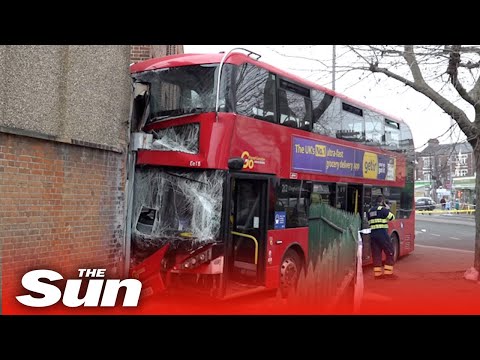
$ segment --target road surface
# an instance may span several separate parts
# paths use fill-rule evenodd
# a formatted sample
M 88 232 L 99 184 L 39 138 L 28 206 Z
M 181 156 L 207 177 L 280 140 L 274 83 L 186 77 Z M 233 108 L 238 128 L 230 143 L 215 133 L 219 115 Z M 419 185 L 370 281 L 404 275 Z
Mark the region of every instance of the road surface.
M 474 252 L 475 226 L 474 217 L 470 215 L 443 215 L 438 214 L 432 215 L 422 215 L 416 214 L 416 246 L 420 247 L 425 246 L 447 248 L 452 250 Z

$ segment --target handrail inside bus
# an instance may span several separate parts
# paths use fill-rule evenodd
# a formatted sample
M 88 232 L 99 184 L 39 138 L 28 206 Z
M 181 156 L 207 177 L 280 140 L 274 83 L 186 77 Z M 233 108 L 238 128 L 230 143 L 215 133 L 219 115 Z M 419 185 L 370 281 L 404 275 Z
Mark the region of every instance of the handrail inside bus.
M 239 232 L 232 231 L 231 233 L 234 235 L 235 235 L 248 238 L 254 241 L 255 245 L 255 255 L 254 262 L 255 260 L 255 265 L 257 265 L 258 259 L 258 247 L 259 247 L 257 239 L 253 236 L 248 234 L 239 233 Z
M 219 66 L 218 79 L 217 79 L 216 100 L 215 107 L 216 119 L 217 123 L 218 121 L 219 100 L 220 90 L 220 83 L 223 66 L 226 60 L 231 53 L 237 50 L 242 50 L 248 53 L 247 56 L 253 55 L 257 56 L 256 60 L 258 60 L 261 56 L 261 55 L 250 50 L 244 48 L 236 47 L 238 48 L 233 48 L 230 50 L 223 56 Z

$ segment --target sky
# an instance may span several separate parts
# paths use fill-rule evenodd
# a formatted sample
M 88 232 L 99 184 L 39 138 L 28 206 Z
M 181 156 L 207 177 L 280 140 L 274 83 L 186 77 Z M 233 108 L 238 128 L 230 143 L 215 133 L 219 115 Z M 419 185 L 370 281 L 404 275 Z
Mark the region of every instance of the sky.
M 335 90 L 357 100 L 404 120 L 412 130 L 415 146 L 418 151 L 422 150 L 430 138 L 438 138 L 440 143 L 463 142 L 465 137 L 448 115 L 429 99 L 395 80 L 379 75 L 362 80 L 359 79 L 362 74 L 358 73 L 338 74 L 335 78 Z M 242 47 L 262 55 L 260 60 L 331 89 L 332 85 L 332 73 L 331 69 L 334 45 L 184 45 L 184 53 L 216 53 L 222 51 L 226 52 L 235 47 Z M 346 59 L 345 50 L 339 45 L 335 46 L 337 64 Z M 447 130 L 454 124 L 453 132 Z M 472 115 L 467 111 L 467 115 Z

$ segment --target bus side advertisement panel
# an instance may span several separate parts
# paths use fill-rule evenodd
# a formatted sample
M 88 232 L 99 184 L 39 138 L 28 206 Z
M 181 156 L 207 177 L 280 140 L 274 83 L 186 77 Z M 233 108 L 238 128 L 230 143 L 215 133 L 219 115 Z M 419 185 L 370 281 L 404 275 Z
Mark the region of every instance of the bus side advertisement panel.
M 311 172 L 319 174 L 338 176 L 344 176 L 368 179 L 391 181 L 393 182 L 397 180 L 396 167 L 396 158 L 392 156 L 384 155 L 373 152 L 332 143 L 293 136 L 292 139 L 292 171 L 305 172 Z

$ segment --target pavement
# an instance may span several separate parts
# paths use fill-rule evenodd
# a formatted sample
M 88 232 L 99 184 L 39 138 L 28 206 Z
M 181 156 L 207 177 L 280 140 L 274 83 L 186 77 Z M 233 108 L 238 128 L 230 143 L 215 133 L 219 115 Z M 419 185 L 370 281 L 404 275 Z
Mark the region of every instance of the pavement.
M 372 266 L 363 266 L 364 282 L 364 294 L 357 314 L 376 315 L 424 315 L 444 315 L 475 314 L 480 315 L 480 282 L 463 279 L 466 270 L 472 267 L 474 258 L 473 251 L 442 248 L 417 244 L 412 253 L 399 259 L 394 268 L 394 273 L 400 277 L 396 280 L 374 280 Z M 276 296 L 267 296 L 260 294 L 224 303 L 213 302 L 209 300 L 201 301 L 197 300 L 193 302 L 191 297 L 184 299 L 183 303 L 177 300 L 168 303 L 165 298 L 154 300 L 155 307 L 146 307 L 141 310 L 145 314 L 301 314 L 335 314 L 346 315 L 351 314 L 351 306 L 346 306 L 345 310 L 340 309 L 336 310 L 309 308 L 306 303 L 302 306 L 290 307 L 287 302 L 280 299 Z
M 464 277 L 465 271 L 473 266 L 474 256 L 472 251 L 442 248 L 417 244 L 412 254 L 401 258 L 394 266 L 394 273 L 400 277 L 396 280 L 374 279 L 372 266 L 363 267 L 364 277 L 364 296 L 359 310 L 359 314 L 430 314 L 434 315 L 480 314 L 480 282 L 467 280 Z

